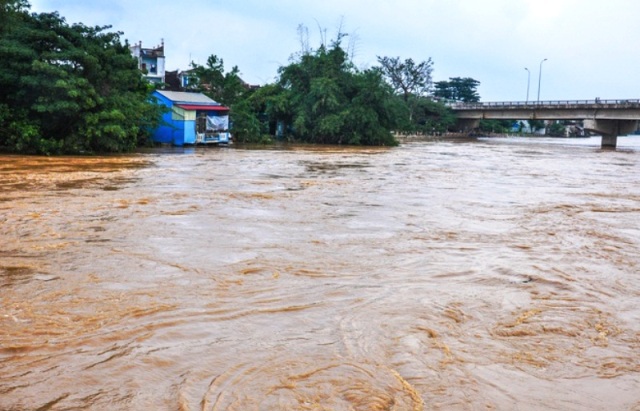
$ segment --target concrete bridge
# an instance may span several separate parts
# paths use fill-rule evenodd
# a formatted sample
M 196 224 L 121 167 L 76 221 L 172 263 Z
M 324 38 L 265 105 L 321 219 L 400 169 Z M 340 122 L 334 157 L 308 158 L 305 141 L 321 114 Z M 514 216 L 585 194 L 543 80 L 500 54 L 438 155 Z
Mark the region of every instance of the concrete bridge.
M 555 101 L 527 102 L 488 102 L 466 103 L 458 102 L 450 103 L 449 107 L 457 114 L 460 129 L 468 131 L 477 128 L 481 119 L 514 120 L 582 120 L 586 130 L 602 135 L 602 148 L 616 148 L 618 135 L 627 135 L 638 129 L 638 123 L 640 119 L 640 99 L 626 100 L 597 100 Z

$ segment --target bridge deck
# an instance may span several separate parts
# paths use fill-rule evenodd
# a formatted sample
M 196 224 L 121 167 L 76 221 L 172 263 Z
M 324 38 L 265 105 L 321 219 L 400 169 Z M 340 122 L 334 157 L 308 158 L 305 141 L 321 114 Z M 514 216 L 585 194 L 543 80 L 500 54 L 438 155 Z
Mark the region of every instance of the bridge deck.
M 604 100 L 596 99 L 594 100 L 570 100 L 542 101 L 538 102 L 534 101 L 498 102 L 453 102 L 447 103 L 447 106 L 457 111 L 469 110 L 486 109 L 492 110 L 497 109 L 529 109 L 533 110 L 542 109 L 580 109 L 589 108 L 593 109 L 612 108 L 640 108 L 640 99 L 626 99 Z
M 560 120 L 607 119 L 612 120 L 640 120 L 640 99 L 598 100 L 569 100 L 530 102 L 476 102 L 472 103 L 454 102 L 447 104 L 456 114 L 461 119 L 511 119 L 515 120 L 523 119 Z

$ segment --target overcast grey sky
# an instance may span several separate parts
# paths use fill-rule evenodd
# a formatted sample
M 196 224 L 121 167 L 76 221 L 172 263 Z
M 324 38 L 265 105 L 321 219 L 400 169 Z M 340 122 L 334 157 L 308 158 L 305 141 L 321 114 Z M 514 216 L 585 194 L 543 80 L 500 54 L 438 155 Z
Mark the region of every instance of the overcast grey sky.
M 58 11 L 70 23 L 80 22 L 89 25 L 110 25 L 132 43 L 143 41 L 143 47 L 154 47 L 164 38 L 167 70 L 188 69 L 190 59 L 204 65 L 209 55 L 215 54 L 223 59 L 227 70 L 237 64 L 245 81 L 255 84 L 273 83 L 279 67 L 287 64 L 291 55 L 301 49 L 296 27 L 301 24 L 308 26 L 311 47 L 320 45 L 320 28 L 326 29 L 328 40 L 333 39 L 341 23 L 343 32 L 350 35 L 344 39 L 345 47 L 352 41 L 355 64 L 362 69 L 377 65 L 376 56 L 411 58 L 418 62 L 432 58 L 434 65 L 434 81 L 446 80 L 450 77 L 471 77 L 481 82 L 479 92 L 483 101 L 525 100 L 527 91 L 527 67 L 531 71 L 529 100 L 537 99 L 540 62 L 543 58 L 540 100 L 640 98 L 640 1 L 634 0 L 280 0 L 191 0 L 186 2 L 156 0 L 30 0 L 34 12 Z

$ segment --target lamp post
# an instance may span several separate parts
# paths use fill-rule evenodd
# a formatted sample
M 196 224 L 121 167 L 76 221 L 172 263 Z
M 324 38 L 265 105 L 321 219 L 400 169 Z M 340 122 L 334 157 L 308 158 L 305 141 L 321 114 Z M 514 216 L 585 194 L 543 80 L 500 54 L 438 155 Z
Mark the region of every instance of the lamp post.
M 530 71 L 529 69 L 525 67 L 526 72 L 527 70 L 528 75 L 527 86 L 526 103 L 528 104 L 529 95 L 530 83 Z
M 542 65 L 544 61 L 547 61 L 547 57 L 540 62 L 539 71 L 539 77 L 538 92 L 537 101 L 538 105 L 540 101 L 540 91 L 541 79 L 541 75 Z

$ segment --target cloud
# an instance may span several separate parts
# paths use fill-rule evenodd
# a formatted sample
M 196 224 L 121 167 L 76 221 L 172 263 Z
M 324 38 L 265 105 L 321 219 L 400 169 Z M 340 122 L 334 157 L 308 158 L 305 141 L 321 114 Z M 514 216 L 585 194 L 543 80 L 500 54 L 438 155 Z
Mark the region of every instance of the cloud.
M 640 26 L 636 21 L 640 11 L 640 3 L 629 0 L 609 0 L 605 2 L 589 2 L 574 0 L 326 0 L 320 2 L 308 0 L 281 0 L 277 2 L 200 0 L 183 3 L 164 0 L 139 0 L 134 2 L 122 0 L 34 0 L 34 11 L 58 10 L 69 22 L 80 21 L 90 25 L 110 24 L 132 42 L 142 40 L 144 44 L 153 45 L 165 39 L 168 69 L 188 68 L 189 58 L 203 64 L 209 55 L 215 54 L 224 59 L 227 68 L 237 65 L 247 81 L 262 84 L 273 80 L 279 67 L 288 63 L 289 57 L 301 48 L 295 28 L 301 23 L 309 28 L 311 46 L 317 47 L 324 29 L 329 40 L 334 39 L 338 28 L 349 35 L 343 44 L 355 41 L 355 64 L 362 68 L 377 64 L 376 56 L 396 56 L 422 61 L 433 58 L 436 81 L 458 76 L 475 78 L 481 82 L 480 93 L 483 99 L 492 100 L 524 99 L 526 94 L 526 66 L 531 70 L 531 91 L 536 92 L 540 60 L 548 58 L 543 67 L 541 98 L 546 99 L 623 98 L 640 97 L 640 84 L 634 80 L 640 61 L 636 41 L 640 36 Z

